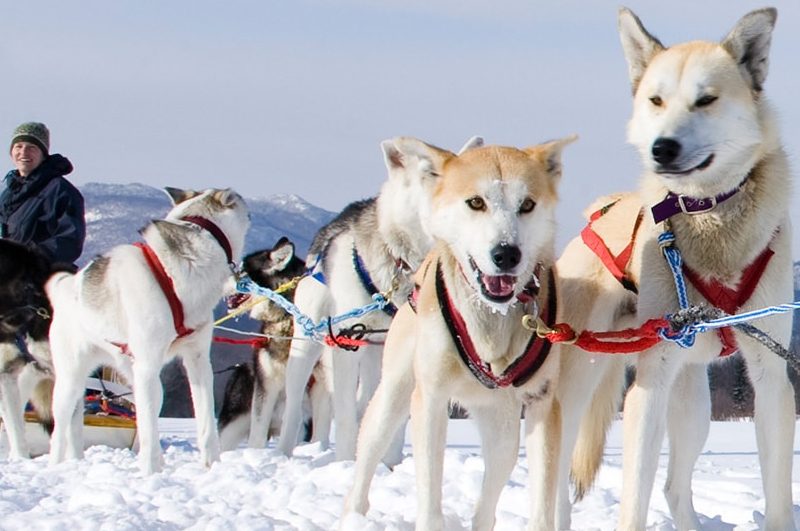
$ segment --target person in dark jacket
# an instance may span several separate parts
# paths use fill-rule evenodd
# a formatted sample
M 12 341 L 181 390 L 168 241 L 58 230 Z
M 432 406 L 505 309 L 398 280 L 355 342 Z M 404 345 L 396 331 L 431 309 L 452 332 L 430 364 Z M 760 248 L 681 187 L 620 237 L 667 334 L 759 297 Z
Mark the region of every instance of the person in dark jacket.
M 59 154 L 49 154 L 49 131 L 44 124 L 36 122 L 26 122 L 16 128 L 11 141 L 10 154 L 16 169 L 9 172 L 5 177 L 6 188 L 0 195 L 0 236 L 24 244 L 36 247 L 54 262 L 68 264 L 76 262 L 82 252 L 86 229 L 84 214 L 84 201 L 81 192 L 64 177 L 73 171 L 73 166 L 67 158 Z

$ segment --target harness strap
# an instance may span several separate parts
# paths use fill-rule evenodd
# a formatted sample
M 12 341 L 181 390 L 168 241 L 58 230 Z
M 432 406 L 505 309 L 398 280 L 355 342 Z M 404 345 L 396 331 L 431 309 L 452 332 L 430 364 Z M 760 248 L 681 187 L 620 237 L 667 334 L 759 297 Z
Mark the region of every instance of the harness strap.
M 352 254 L 353 264 L 356 272 L 364 288 L 371 297 L 380 293 L 371 278 L 355 246 L 353 246 Z M 390 301 L 387 301 L 387 304 L 381 309 L 392 318 L 397 312 L 397 306 Z M 398 267 L 400 267 L 400 263 L 398 263 Z
M 614 201 L 595 212 L 591 215 L 588 223 L 581 233 L 581 237 L 586 246 L 598 257 L 608 270 L 621 284 L 627 290 L 637 294 L 638 290 L 637 286 L 629 277 L 625 271 L 629 263 L 640 224 L 643 218 L 643 210 L 639 211 L 628 245 L 616 257 L 612 254 L 603 240 L 592 228 L 593 222 L 606 214 L 617 201 Z
M 774 253 L 769 246 L 742 272 L 741 280 L 735 289 L 722 284 L 716 279 L 705 280 L 699 274 L 684 263 L 683 267 L 684 275 L 708 302 L 730 315 L 734 314 L 750 299 Z M 722 343 L 721 357 L 735 353 L 739 348 L 732 330 L 729 326 L 716 330 Z
M 158 257 L 148 244 L 141 242 L 136 242 L 133 245 L 141 250 L 146 261 L 163 292 L 169 304 L 173 319 L 174 327 L 179 339 L 193 333 L 193 330 L 186 327 L 184 323 L 184 312 L 183 307 L 175 292 L 174 283 L 171 277 L 167 273 Z
M 233 264 L 232 248 L 230 242 L 222 230 L 214 223 L 210 220 L 201 216 L 185 216 L 180 219 L 197 225 L 209 232 L 215 239 L 225 252 L 227 263 Z
M 442 316 L 447 326 L 460 357 L 467 367 L 481 384 L 490 389 L 512 386 L 518 387 L 526 383 L 542 365 L 550 352 L 551 342 L 532 333 L 523 353 L 512 362 L 501 375 L 497 376 L 492 371 L 490 365 L 483 361 L 477 353 L 463 317 L 454 305 L 445 285 L 441 268 L 441 264 L 437 264 L 436 279 L 436 289 Z M 548 325 L 555 323 L 556 313 L 555 281 L 552 269 L 548 269 L 549 292 L 545 307 L 542 311 L 542 316 Z

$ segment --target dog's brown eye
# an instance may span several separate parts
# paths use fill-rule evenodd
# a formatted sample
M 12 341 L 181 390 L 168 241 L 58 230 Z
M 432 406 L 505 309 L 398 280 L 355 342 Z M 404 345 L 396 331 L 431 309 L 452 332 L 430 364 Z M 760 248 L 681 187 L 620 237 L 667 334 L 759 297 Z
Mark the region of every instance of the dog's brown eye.
M 661 97 L 656 95 L 649 98 L 649 100 L 653 105 L 657 107 L 661 107 L 663 105 L 663 101 Z
M 535 201 L 529 197 L 524 199 L 519 208 L 519 213 L 522 214 L 530 213 L 534 209 L 535 205 Z
M 476 211 L 482 211 L 486 209 L 486 205 L 484 200 L 480 196 L 476 196 L 467 200 L 466 202 L 469 208 Z
M 697 107 L 705 107 L 715 102 L 718 98 L 717 96 L 707 95 L 696 100 L 695 105 Z

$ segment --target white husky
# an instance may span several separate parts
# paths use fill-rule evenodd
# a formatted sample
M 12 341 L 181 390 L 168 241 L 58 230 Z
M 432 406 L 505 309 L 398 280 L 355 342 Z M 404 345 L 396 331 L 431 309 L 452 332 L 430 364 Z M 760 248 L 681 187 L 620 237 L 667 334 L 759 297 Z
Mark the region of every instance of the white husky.
M 550 344 L 522 326 L 523 317 L 532 315 L 552 325 L 556 317 L 553 265 L 557 185 L 561 175 L 561 149 L 575 137 L 525 149 L 491 146 L 475 149 L 459 156 L 421 144 L 415 149 L 439 177 L 432 202 L 431 231 L 438 241 L 415 277 L 419 286 L 414 302 L 403 306 L 392 324 L 386 342 L 382 379 L 364 417 L 359 435 L 354 486 L 346 501 L 342 527 L 347 527 L 350 513 L 367 514 L 368 489 L 377 464 L 389 444 L 389 436 L 403 423 L 410 406 L 418 490 L 417 529 L 442 529 L 442 471 L 449 400 L 464 406 L 478 423 L 485 462 L 485 476 L 471 528 L 482 531 L 494 528 L 496 503 L 518 457 L 520 414 L 525 409 L 526 446 L 529 459 L 531 503 L 530 529 L 553 529 L 554 521 L 556 459 L 558 447 L 559 410 L 551 406 L 558 379 L 558 359 L 548 355 Z M 555 439 L 543 436 L 555 430 Z
M 775 121 L 762 92 L 767 72 L 769 47 L 776 16 L 774 8 L 749 12 L 720 43 L 694 41 L 667 48 L 647 32 L 634 14 L 623 8 L 619 15 L 620 34 L 634 92 L 633 112 L 627 137 L 639 150 L 645 167 L 639 197 L 626 196 L 619 207 L 611 206 L 608 220 L 598 221 L 597 231 L 614 242 L 616 252 L 630 234 L 638 208 L 630 202 L 644 204 L 644 214 L 629 264 L 629 279 L 639 283 L 636 321 L 662 317 L 680 309 L 675 281 L 657 241 L 660 234 L 670 228 L 683 259 L 681 274 L 686 280 L 690 304 L 708 303 L 732 314 L 785 302 L 792 294 L 791 230 L 788 212 L 791 186 L 787 158 L 779 141 Z M 791 477 L 795 418 L 793 393 L 784 360 L 737 329 L 699 334 L 693 347 L 685 349 L 665 340 L 636 357 L 636 379 L 625 400 L 623 478 L 619 530 L 644 530 L 663 434 L 669 435 L 670 457 L 665 494 L 678 530 L 699 529 L 700 523 L 692 504 L 691 478 L 693 467 L 707 437 L 710 412 L 706 364 L 721 355 L 740 349 L 756 392 L 755 423 L 766 503 L 764 530 L 793 530 Z M 608 412 L 597 414 L 607 401 L 593 400 L 578 440 L 579 448 L 595 448 L 578 456 L 573 469 L 579 485 L 588 485 L 600 460 L 580 458 L 597 454 L 604 432 L 591 426 L 610 418 Z M 621 297 L 617 295 L 599 296 L 585 305 L 584 312 L 620 316 L 636 298 Z M 759 321 L 756 325 L 781 344 L 789 344 L 792 317 L 780 316 Z M 565 385 L 558 389 L 566 427 L 577 396 L 592 391 Z M 561 259 L 565 264 L 586 259 L 586 251 L 572 245 Z M 586 286 L 595 285 L 594 294 L 603 293 L 589 266 L 582 277 Z M 565 384 L 588 367 L 562 368 Z M 578 360 L 565 350 L 562 360 Z M 615 395 L 601 387 L 603 397 Z
M 164 220 L 153 221 L 141 232 L 145 245 L 122 245 L 95 259 L 74 275 L 63 273 L 54 275 L 46 285 L 54 312 L 50 333 L 51 346 L 56 378 L 53 399 L 55 428 L 53 433 L 50 458 L 52 463 L 82 456 L 82 401 L 86 374 L 101 364 L 113 367 L 132 383 L 136 407 L 140 466 L 146 474 L 161 469 L 161 451 L 157 428 L 157 419 L 163 398 L 159 374 L 163 365 L 173 357 L 180 356 L 187 371 L 197 423 L 198 444 L 202 462 L 207 465 L 219 458 L 219 443 L 214 417 L 212 374 L 209 356 L 213 322 L 212 310 L 221 297 L 224 283 L 231 274 L 232 261 L 240 256 L 249 224 L 249 214 L 244 200 L 232 190 L 209 190 L 198 192 L 166 189 L 175 204 Z
M 312 243 L 306 263 L 315 273 L 299 281 L 294 298 L 296 306 L 317 323 L 326 317 L 343 314 L 371 303 L 376 292 L 391 293 L 391 304 L 386 311 L 371 312 L 357 320 L 370 329 L 387 329 L 396 308 L 403 304 L 413 285 L 412 276 L 433 243 L 428 230 L 430 200 L 436 176 L 427 159 L 420 158 L 416 150 L 408 150 L 409 141 L 397 138 L 381 143 L 389 176 L 378 197 L 351 204 L 330 223 L 320 230 Z M 354 352 L 334 350 L 311 341 L 292 341 L 286 372 L 286 403 L 278 448 L 288 456 L 293 452 L 303 418 L 302 405 L 306 384 L 315 365 L 327 349 L 323 364 L 332 372 L 326 380 L 332 384 L 336 440 L 336 456 L 338 460 L 354 459 L 359 415 L 374 392 L 380 375 L 382 349 L 381 345 L 367 345 Z M 401 432 L 386 462 L 399 462 L 404 437 Z M 463 147 L 462 152 L 483 143 L 481 137 L 472 137 Z M 328 443 L 328 434 L 315 431 L 314 438 L 324 445 Z M 294 321 L 294 335 L 301 335 L 302 326 Z

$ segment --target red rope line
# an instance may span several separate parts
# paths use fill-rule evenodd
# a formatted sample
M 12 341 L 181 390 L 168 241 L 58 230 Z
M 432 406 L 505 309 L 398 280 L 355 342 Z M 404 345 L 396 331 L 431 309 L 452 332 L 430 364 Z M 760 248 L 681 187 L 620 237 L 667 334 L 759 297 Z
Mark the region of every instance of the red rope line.
M 369 341 L 361 339 L 356 339 L 343 336 L 338 336 L 334 337 L 330 335 L 324 336 L 324 341 L 327 346 L 336 347 L 352 347 L 356 348 L 367 345 L 371 344 Z
M 265 348 L 269 345 L 270 339 L 265 337 L 260 337 L 252 339 L 235 339 L 219 336 L 213 336 L 213 342 L 237 345 L 248 345 L 254 348 Z
M 669 323 L 665 318 L 647 320 L 641 327 L 625 329 L 620 331 L 598 332 L 584 331 L 577 335 L 568 324 L 563 323 L 555 325 L 551 333 L 546 334 L 546 338 L 553 343 L 566 342 L 572 342 L 577 347 L 589 352 L 612 354 L 630 354 L 640 352 L 649 348 L 661 341 L 660 331 L 669 328 Z

